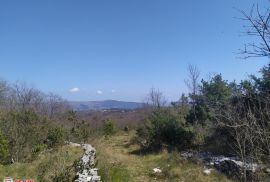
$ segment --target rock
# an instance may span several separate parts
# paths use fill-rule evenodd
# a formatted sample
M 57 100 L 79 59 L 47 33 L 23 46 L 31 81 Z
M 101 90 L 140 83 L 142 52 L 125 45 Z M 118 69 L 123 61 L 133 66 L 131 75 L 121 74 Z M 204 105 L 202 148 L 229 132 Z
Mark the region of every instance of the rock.
M 161 173 L 162 173 L 162 170 L 159 168 L 154 168 L 153 171 L 154 174 Z
M 266 168 L 265 170 L 269 175 L 270 173 L 270 168 Z
M 191 158 L 195 155 L 191 152 L 184 152 L 180 154 L 182 155 L 181 156 L 186 159 Z
M 71 146 L 76 147 L 81 147 L 81 144 L 70 142 L 65 142 L 67 143 Z
M 225 159 L 223 160 L 215 163 L 215 167 L 220 171 L 228 175 L 229 176 L 233 177 L 237 177 L 241 176 L 244 172 L 244 170 L 246 170 L 247 176 L 252 176 L 257 170 L 259 168 L 257 164 L 252 163 L 248 163 L 244 164 L 243 162 L 231 159 Z
M 262 166 L 252 162 L 251 160 L 244 163 L 241 161 L 235 156 L 228 157 L 221 155 L 214 155 L 210 152 L 201 152 L 196 154 L 195 155 L 194 153 L 192 158 L 198 161 L 204 162 L 208 167 L 209 168 L 213 168 L 213 167 L 219 171 L 231 177 L 235 177 L 238 178 L 242 176 L 245 170 L 248 178 L 252 177 L 256 173 L 260 170 L 265 168 Z M 191 158 L 192 157 L 190 157 L 192 153 L 189 153 L 185 152 L 187 153 L 182 153 L 181 156 L 183 156 L 187 158 Z M 204 174 L 208 173 L 207 168 L 204 172 Z M 270 173 L 270 167 L 269 169 L 269 175 Z
M 212 170 L 214 169 L 206 169 L 202 172 L 206 175 L 210 175 Z
M 84 153 L 82 157 L 79 161 L 76 167 L 76 171 L 77 173 L 76 178 L 74 182 L 101 182 L 101 178 L 102 177 L 98 176 L 98 170 L 97 168 L 93 168 L 95 167 L 95 163 L 96 151 L 90 144 L 84 144 L 82 145 L 73 143 L 69 143 L 70 145 L 75 146 L 80 146 L 84 149 Z

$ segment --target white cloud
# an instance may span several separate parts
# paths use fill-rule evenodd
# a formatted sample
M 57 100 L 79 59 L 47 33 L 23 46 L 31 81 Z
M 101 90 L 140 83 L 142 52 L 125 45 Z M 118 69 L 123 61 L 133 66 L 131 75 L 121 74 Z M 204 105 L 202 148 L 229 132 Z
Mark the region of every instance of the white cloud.
M 80 89 L 76 87 L 72 88 L 68 91 L 72 93 L 73 93 L 81 91 L 80 90 Z
M 114 93 L 117 91 L 113 89 L 112 88 L 111 92 Z
M 104 94 L 103 93 L 103 91 L 99 90 L 97 90 L 97 94 L 100 95 Z

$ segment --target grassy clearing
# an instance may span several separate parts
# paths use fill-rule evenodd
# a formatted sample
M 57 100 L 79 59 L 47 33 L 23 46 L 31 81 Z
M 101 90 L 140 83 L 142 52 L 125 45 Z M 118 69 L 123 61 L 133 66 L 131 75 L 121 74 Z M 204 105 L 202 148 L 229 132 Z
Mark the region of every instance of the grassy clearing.
M 41 182 L 40 177 L 41 176 L 43 177 L 42 181 L 52 181 L 52 176 L 56 176 L 62 172 L 65 168 L 72 165 L 74 161 L 82 156 L 83 152 L 81 148 L 78 148 L 69 146 L 66 146 L 62 147 L 57 150 L 55 150 L 41 154 L 40 154 L 39 158 L 35 160 L 30 163 L 16 163 L 9 165 L 0 165 L 0 180 L 3 180 L 3 178 L 8 176 L 11 177 L 15 179 L 36 179 Z M 75 176 L 74 171 L 71 170 L 71 175 Z
M 101 138 L 93 139 L 90 143 L 94 145 L 97 150 L 97 158 L 98 162 L 97 166 L 99 169 L 99 175 L 101 175 L 103 181 L 108 182 L 133 182 L 160 181 L 191 182 L 228 182 L 232 181 L 217 172 L 213 172 L 211 175 L 207 176 L 203 174 L 203 166 L 198 165 L 182 160 L 176 152 L 169 153 L 165 151 L 157 154 L 150 154 L 144 155 L 137 152 L 139 148 L 136 144 L 132 144 L 132 139 L 135 134 L 134 130 L 133 132 L 128 133 L 120 132 L 108 138 L 103 137 Z M 157 175 L 152 173 L 152 168 L 160 167 L 162 169 L 162 173 Z

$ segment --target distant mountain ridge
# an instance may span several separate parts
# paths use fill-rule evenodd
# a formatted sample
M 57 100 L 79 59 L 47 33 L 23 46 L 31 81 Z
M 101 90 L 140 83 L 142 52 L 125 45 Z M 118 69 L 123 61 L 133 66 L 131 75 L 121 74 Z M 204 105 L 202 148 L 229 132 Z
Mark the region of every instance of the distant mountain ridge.
M 131 102 L 112 100 L 105 100 L 103 101 L 73 101 L 69 102 L 70 105 L 74 110 L 79 111 L 96 110 L 115 109 L 132 109 L 141 108 L 143 107 L 143 103 L 135 102 Z

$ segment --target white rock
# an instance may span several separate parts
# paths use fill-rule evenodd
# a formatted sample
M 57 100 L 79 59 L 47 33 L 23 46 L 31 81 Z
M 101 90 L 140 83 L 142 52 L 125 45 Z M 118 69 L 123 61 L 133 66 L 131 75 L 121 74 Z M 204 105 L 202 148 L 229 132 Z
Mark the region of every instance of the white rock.
M 213 169 L 206 169 L 202 172 L 206 175 L 210 175 L 212 170 Z
M 87 144 L 79 145 L 81 144 L 71 143 L 72 142 L 68 143 L 73 146 L 79 146 L 83 148 L 84 150 L 84 154 L 81 159 L 82 167 L 77 173 L 78 179 L 75 180 L 75 182 L 101 182 L 101 179 L 99 175 L 98 177 L 98 169 L 94 168 L 93 168 L 95 164 L 95 160 L 96 150 L 91 145 Z
M 154 168 L 153 171 L 155 174 L 158 173 L 162 173 L 162 170 L 159 168 Z

